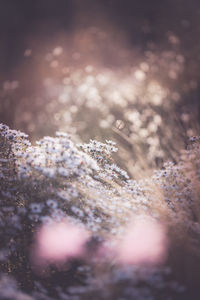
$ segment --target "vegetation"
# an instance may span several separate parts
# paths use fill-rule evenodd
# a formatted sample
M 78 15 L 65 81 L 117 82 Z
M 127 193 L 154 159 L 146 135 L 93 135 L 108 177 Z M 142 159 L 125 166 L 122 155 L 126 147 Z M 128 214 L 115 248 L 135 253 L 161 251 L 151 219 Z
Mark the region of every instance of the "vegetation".
M 102 143 L 92 140 L 87 144 L 75 144 L 67 133 L 57 132 L 55 137 L 44 137 L 33 146 L 28 140 L 26 134 L 10 129 L 1 123 L 0 132 L 1 154 L 0 162 L 1 166 L 1 248 L 0 252 L 1 268 L 0 295 L 2 299 L 79 299 L 88 299 L 95 296 L 100 299 L 130 299 L 134 296 L 138 299 L 186 299 L 190 296 L 198 295 L 199 257 L 199 193 L 200 179 L 199 168 L 200 160 L 199 137 L 190 138 L 187 150 L 183 151 L 179 163 L 165 163 L 163 169 L 155 171 L 153 176 L 138 181 L 130 179 L 127 174 L 114 163 L 111 152 L 117 152 L 116 143 L 109 141 Z M 62 265 L 51 257 L 42 265 L 42 269 L 38 270 L 33 261 L 31 254 L 37 242 L 36 236 L 39 229 L 50 224 L 60 224 L 60 221 L 88 232 L 84 241 L 84 254 L 67 256 L 61 259 Z M 142 245 L 140 250 L 145 248 L 143 259 L 136 261 L 134 255 L 135 243 L 127 228 L 138 216 L 141 221 L 150 220 L 157 226 L 161 224 L 166 227 L 165 238 L 168 242 L 164 244 L 167 255 L 160 261 L 151 261 L 145 251 L 150 252 L 150 245 Z M 126 235 L 132 244 L 133 253 L 128 262 L 120 260 L 120 250 L 116 252 L 118 240 L 122 244 Z M 144 227 L 144 231 L 138 230 L 142 234 L 149 233 L 154 242 L 154 232 Z M 73 245 L 74 241 L 69 239 L 69 244 Z M 142 237 L 136 242 L 140 245 Z M 155 243 L 154 252 L 159 245 Z M 132 223 L 132 231 L 136 224 Z M 79 238 L 84 237 L 81 232 Z

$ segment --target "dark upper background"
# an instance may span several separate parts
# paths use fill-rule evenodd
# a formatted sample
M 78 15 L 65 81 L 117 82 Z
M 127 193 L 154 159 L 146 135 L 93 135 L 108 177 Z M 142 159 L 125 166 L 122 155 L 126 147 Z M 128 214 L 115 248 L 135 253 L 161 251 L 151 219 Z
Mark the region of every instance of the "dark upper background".
M 19 127 L 13 122 L 16 111 L 16 103 L 26 103 L 28 108 L 29 102 L 22 99 L 23 97 L 32 98 L 39 95 L 39 90 L 42 77 L 38 75 L 41 60 L 44 60 L 45 54 L 58 45 L 62 39 L 68 36 L 76 36 L 77 41 L 83 39 L 82 43 L 76 42 L 72 45 L 73 51 L 79 51 L 79 45 L 87 60 L 89 55 L 87 52 L 89 50 L 91 41 L 84 37 L 84 30 L 95 26 L 106 31 L 110 31 L 110 44 L 114 43 L 118 36 L 124 36 L 128 45 L 128 49 L 134 52 L 138 48 L 141 55 L 148 47 L 151 43 L 161 48 L 165 49 L 165 43 L 167 39 L 167 33 L 172 32 L 180 38 L 181 42 L 181 50 L 186 60 L 186 66 L 184 75 L 190 79 L 199 81 L 200 42 L 199 44 L 200 30 L 200 0 L 154 0 L 0 0 L 0 90 L 4 98 L 0 97 L 0 122 L 4 122 L 13 127 Z M 98 40 L 93 52 L 106 52 L 103 64 L 109 68 L 111 63 L 114 65 L 119 62 L 113 54 L 119 50 L 115 46 L 110 48 L 106 46 L 99 49 Z M 6 81 L 12 81 L 19 80 L 20 86 L 12 97 L 4 93 L 3 86 Z M 30 60 L 25 59 L 24 54 L 25 49 L 33 49 L 33 54 Z M 65 40 L 63 44 L 70 48 L 70 40 Z M 79 32 L 79 35 L 75 35 L 74 32 Z M 199 101 L 195 95 L 195 101 Z M 9 96 L 9 101 L 5 98 Z M 196 93 L 200 93 L 198 89 Z
M 172 31 L 182 36 L 185 42 L 184 47 L 192 48 L 199 39 L 200 27 L 200 4 L 199 0 L 105 0 L 0 0 L 0 64 L 1 76 L 10 78 L 13 69 L 19 64 L 22 58 L 22 54 L 29 45 L 30 40 L 34 36 L 38 36 L 51 39 L 51 37 L 59 31 L 66 32 L 70 32 L 73 28 L 78 27 L 82 28 L 86 26 L 91 26 L 97 22 L 103 23 L 105 20 L 120 31 L 124 31 L 134 47 L 137 43 L 141 48 L 144 47 L 146 42 L 151 41 L 158 43 L 162 40 L 166 31 Z

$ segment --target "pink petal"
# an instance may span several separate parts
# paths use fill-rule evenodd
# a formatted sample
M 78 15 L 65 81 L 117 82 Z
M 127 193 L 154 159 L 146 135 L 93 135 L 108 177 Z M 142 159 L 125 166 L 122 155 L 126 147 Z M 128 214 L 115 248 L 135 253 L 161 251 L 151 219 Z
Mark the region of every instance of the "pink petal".
M 165 260 L 167 252 L 167 244 L 166 230 L 164 226 L 147 217 L 143 218 L 145 219 L 138 218 L 132 223 L 128 226 L 125 235 L 121 241 L 117 245 L 116 250 L 119 262 L 125 264 L 156 264 L 161 263 Z
M 33 257 L 34 263 L 38 264 L 42 264 L 48 262 L 61 262 L 73 257 L 79 257 L 83 255 L 84 251 L 84 246 L 87 241 L 89 237 L 89 233 L 85 230 L 82 229 L 77 226 L 67 223 L 69 222 L 64 222 L 56 223 L 56 222 L 50 225 L 43 225 L 38 231 L 36 235 L 36 242 L 34 246 Z

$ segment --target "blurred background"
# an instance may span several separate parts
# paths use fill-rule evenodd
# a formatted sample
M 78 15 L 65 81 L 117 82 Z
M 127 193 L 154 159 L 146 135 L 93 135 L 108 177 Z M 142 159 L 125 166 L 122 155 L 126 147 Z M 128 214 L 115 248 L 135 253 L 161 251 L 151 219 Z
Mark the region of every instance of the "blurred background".
M 119 149 L 116 160 L 119 165 L 127 170 L 132 177 L 137 179 L 152 173 L 153 169 L 162 167 L 164 161 L 171 160 L 175 162 L 180 155 L 181 149 L 185 148 L 189 137 L 198 135 L 200 115 L 199 86 L 200 38 L 200 4 L 198 0 L 150 0 L 7 0 L 0 0 L 0 121 L 15 129 L 19 129 L 28 133 L 33 142 L 45 135 L 54 135 L 57 129 L 71 133 L 74 140 L 80 141 L 112 139 L 117 142 Z

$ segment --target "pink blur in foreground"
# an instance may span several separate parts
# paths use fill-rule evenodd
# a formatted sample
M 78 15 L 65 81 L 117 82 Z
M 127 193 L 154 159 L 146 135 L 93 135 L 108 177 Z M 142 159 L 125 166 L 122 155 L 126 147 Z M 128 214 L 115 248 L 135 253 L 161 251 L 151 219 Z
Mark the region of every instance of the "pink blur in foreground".
M 137 264 L 135 265 L 149 264 L 151 265 L 163 263 L 166 258 L 168 245 L 166 233 L 166 228 L 161 224 L 153 220 L 149 216 L 144 218 L 137 218 L 134 222 L 130 223 L 126 230 L 122 239 L 117 245 L 116 251 L 119 262 L 125 264 Z
M 51 262 L 57 263 L 65 261 L 70 258 L 81 257 L 84 253 L 84 246 L 87 241 L 89 237 L 89 233 L 85 230 L 82 229 L 77 226 L 70 224 L 67 222 L 62 222 L 58 223 L 54 223 L 50 225 L 43 225 L 39 230 L 36 235 L 36 241 L 34 246 L 33 257 L 33 261 L 36 265 Z

